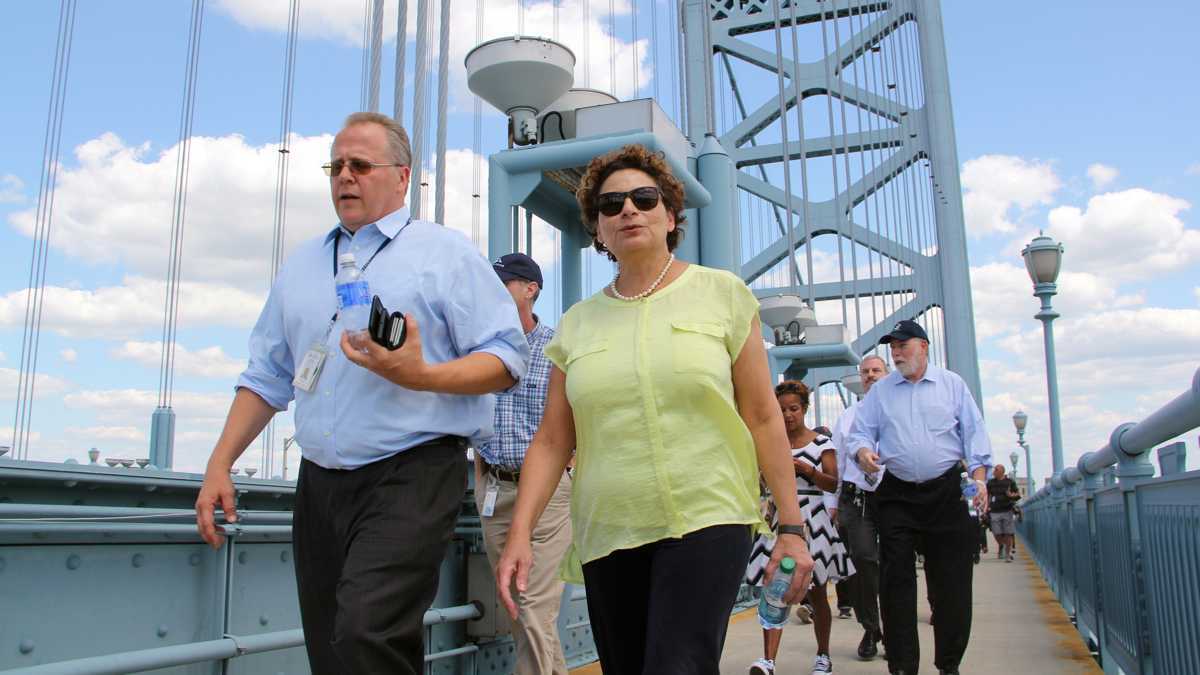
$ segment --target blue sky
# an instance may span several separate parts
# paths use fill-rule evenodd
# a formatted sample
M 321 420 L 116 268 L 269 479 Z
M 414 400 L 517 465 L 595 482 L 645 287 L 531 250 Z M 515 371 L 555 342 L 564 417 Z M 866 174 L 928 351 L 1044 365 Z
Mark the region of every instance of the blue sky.
M 1198 101 L 1191 34 L 1200 10 L 1190 4 L 1146 2 L 1133 11 L 1114 2 L 982 3 L 947 0 L 943 9 L 959 155 L 963 177 L 986 413 L 997 452 L 1007 457 L 1013 435 L 1008 417 L 1019 406 L 1029 413 L 1036 476 L 1049 469 L 1040 330 L 1018 249 L 1043 227 L 1067 247 L 1060 289 L 1059 354 L 1068 459 L 1099 446 L 1117 423 L 1140 418 L 1186 388 L 1200 360 L 1200 230 L 1194 205 L 1200 200 L 1200 142 L 1189 129 Z M 45 375 L 34 410 L 34 459 L 60 460 L 97 445 L 106 456 L 145 457 L 146 433 L 158 383 L 157 359 L 174 159 L 161 154 L 177 142 L 190 2 L 130 1 L 113 5 L 79 3 L 62 137 L 63 176 L 56 203 L 39 371 Z M 193 188 L 189 209 L 176 407 L 180 415 L 180 468 L 199 470 L 218 431 L 245 348 L 245 336 L 265 293 L 284 51 L 286 3 L 210 0 L 204 24 L 193 141 Z M 26 229 L 36 202 L 58 14 L 57 3 L 6 3 L 0 10 L 0 56 L 5 104 L 0 111 L 0 445 L 10 437 L 31 245 Z M 324 179 L 315 169 L 342 117 L 359 106 L 361 1 L 304 1 L 298 50 L 288 245 L 331 224 Z M 653 94 L 655 72 L 647 46 L 658 49 L 661 104 L 673 110 L 670 44 L 663 38 L 647 43 L 650 1 L 638 0 L 640 64 L 632 60 L 629 2 L 615 2 L 617 38 L 610 43 L 607 3 L 592 2 L 590 86 L 607 89 L 615 71 L 621 97 L 629 97 L 635 70 L 644 96 Z M 470 230 L 471 104 L 460 73 L 461 56 L 474 42 L 474 2 L 455 2 L 450 114 L 450 218 Z M 486 38 L 515 31 L 515 2 L 488 3 Z M 564 2 L 559 12 L 562 39 L 580 52 L 580 3 Z M 484 154 L 502 146 L 503 119 L 485 107 Z M 526 23 L 549 33 L 551 6 L 529 1 Z M 596 282 L 608 273 L 607 263 L 594 262 Z M 1200 466 L 1193 433 L 1189 466 Z M 393 96 L 385 75 L 384 109 Z M 660 27 L 671 10 L 659 2 Z M 550 241 L 542 231 L 534 248 Z M 610 46 L 618 63 L 608 68 Z M 242 464 L 258 464 L 251 451 Z

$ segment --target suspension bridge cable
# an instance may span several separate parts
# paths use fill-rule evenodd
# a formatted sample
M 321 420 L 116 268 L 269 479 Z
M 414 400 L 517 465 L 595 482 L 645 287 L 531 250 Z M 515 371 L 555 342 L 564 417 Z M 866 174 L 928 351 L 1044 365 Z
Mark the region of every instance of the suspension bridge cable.
M 396 39 L 396 47 L 393 101 L 393 117 L 399 125 L 403 125 L 403 119 L 405 88 L 405 66 L 407 42 L 407 24 L 408 0 L 398 0 L 399 4 L 398 11 Z
M 436 149 L 437 172 L 435 176 L 435 221 L 445 225 L 446 174 L 447 117 L 449 69 L 450 23 L 450 0 L 441 0 L 439 45 Z
M 674 89 L 677 94 L 676 101 L 676 113 L 675 120 L 680 129 L 687 129 L 686 83 L 685 78 L 681 77 L 682 64 L 686 62 L 683 54 L 682 31 L 682 21 L 679 13 L 680 3 L 676 0 L 671 1 L 673 26 L 671 31 L 672 39 L 672 76 L 674 80 Z
M 848 194 L 844 209 L 839 211 L 839 215 L 844 215 L 848 231 L 847 238 L 849 242 L 855 316 L 856 338 L 862 336 L 862 328 L 860 296 L 861 292 L 858 273 L 857 239 L 853 234 L 853 196 Z M 841 95 L 839 95 L 839 104 L 841 124 L 841 137 L 845 184 L 848 191 L 852 185 L 850 158 L 847 136 L 846 100 L 844 86 L 844 67 L 839 60 L 836 64 L 836 77 Z M 835 55 L 842 45 L 840 34 L 840 23 L 837 0 L 833 0 L 833 26 Z M 848 5 L 847 10 L 847 25 L 850 20 L 850 9 Z
M 856 91 L 862 91 L 859 76 L 860 61 L 865 60 L 867 51 L 865 40 L 859 42 L 863 21 L 861 5 L 856 12 L 850 13 L 849 24 L 851 35 L 851 51 L 854 56 L 852 63 L 853 85 Z M 870 205 L 873 190 L 865 182 L 867 174 L 866 157 L 869 148 L 873 155 L 877 139 L 873 133 L 865 134 L 869 144 L 858 152 L 860 178 L 864 181 L 864 192 L 862 202 L 864 219 L 868 242 L 873 234 Z M 869 244 L 864 245 L 867 260 L 869 281 L 875 281 L 874 252 Z M 879 321 L 877 309 L 877 295 L 873 289 L 870 291 L 871 319 L 872 325 L 877 325 Z M 863 112 L 863 105 L 855 105 L 856 126 L 857 132 L 864 135 Z M 856 26 L 854 19 L 855 15 L 859 20 Z
M 481 205 L 482 141 L 482 99 L 478 96 L 474 96 L 473 127 L 472 158 L 472 240 L 477 248 L 480 248 L 481 230 Z M 484 0 L 476 0 L 475 7 L 476 24 L 475 29 L 475 44 L 481 44 L 483 40 L 485 7 Z
M 193 0 L 188 47 L 188 56 L 184 80 L 184 98 L 181 106 L 179 142 L 177 148 L 177 160 L 170 249 L 163 328 L 163 340 L 160 377 L 159 408 L 169 408 L 172 403 L 177 330 L 188 186 L 190 170 L 190 151 L 195 105 L 195 94 L 204 10 L 204 0 Z
M 658 30 L 658 23 L 657 8 L 658 0 L 650 0 L 651 14 L 651 27 L 648 38 L 650 45 L 651 51 L 653 94 L 655 100 L 661 107 L 659 80 L 659 57 Z
M 369 60 L 369 81 L 367 109 L 372 112 L 377 112 L 379 107 L 383 27 L 383 20 L 384 0 L 373 0 L 373 5 L 371 17 L 371 34 Z
M 430 0 L 418 0 L 414 72 L 413 123 L 411 134 L 412 149 L 409 204 L 412 217 L 419 220 L 422 216 L 422 184 L 424 180 L 424 160 L 428 98 L 427 88 L 428 80 L 428 47 L 430 26 L 429 7 Z
M 808 168 L 807 155 L 805 149 L 805 133 L 803 109 L 803 93 L 796 78 L 794 78 L 796 100 L 795 105 L 797 118 L 799 153 L 801 164 L 802 209 L 805 229 L 806 269 L 808 276 L 808 306 L 815 312 L 815 299 L 812 228 L 810 208 Z M 798 67 L 800 57 L 796 15 L 794 3 L 789 3 L 790 33 L 792 48 L 792 62 Z M 789 254 L 794 256 L 794 251 Z
M 61 0 L 58 31 L 45 134 L 28 285 L 26 293 L 26 307 L 13 427 L 13 459 L 28 459 L 33 397 L 35 389 L 45 280 L 54 197 L 60 163 L 59 156 L 76 7 L 76 0 Z
M 360 99 L 359 110 L 366 110 L 368 98 L 369 62 L 369 47 L 371 16 L 371 6 L 372 0 L 364 0 L 363 19 L 363 28 L 361 48 Z
M 912 275 L 914 279 L 914 298 L 918 299 L 917 312 L 913 319 L 921 323 L 924 313 L 921 308 L 927 288 L 920 259 L 921 247 L 916 238 L 914 223 L 914 216 L 910 181 L 905 181 L 903 174 L 908 173 L 911 163 L 897 173 L 896 181 L 903 198 L 903 207 L 908 239 L 908 246 L 915 254 Z M 898 62 L 903 56 L 902 52 L 903 46 L 899 33 L 903 28 L 903 13 L 897 17 L 896 29 L 889 37 L 894 47 L 891 61 L 892 81 L 895 86 L 897 107 L 908 107 L 907 82 L 902 79 Z M 916 132 L 910 132 L 909 139 L 904 143 L 910 143 L 916 136 Z
M 560 37 L 560 22 L 559 13 L 561 0 L 552 0 L 552 37 L 555 42 L 559 41 Z
M 637 99 L 640 91 L 640 77 L 638 43 L 638 5 L 637 0 L 631 0 L 632 6 L 631 18 L 633 57 L 632 62 L 634 90 L 632 98 Z
M 900 123 L 891 117 L 890 95 L 883 75 L 885 67 L 884 62 L 883 43 L 887 36 L 881 36 L 876 40 L 872 50 L 872 67 L 873 91 L 882 99 L 882 108 L 878 113 L 882 118 Z M 883 205 L 881 209 L 882 226 L 887 242 L 899 249 L 900 243 L 895 234 L 895 211 L 893 205 L 893 190 L 890 176 L 882 176 L 882 183 L 878 189 Z M 886 310 L 888 316 L 894 315 L 899 308 L 902 298 L 896 290 L 886 296 L 891 307 Z M 899 261 L 894 252 L 887 256 L 889 276 L 893 279 L 899 279 Z M 884 157 L 878 168 L 882 168 L 891 156 Z M 898 153 L 902 150 L 898 148 L 891 155 Z M 883 130 L 882 121 L 879 129 Z
M 608 0 L 608 8 L 609 28 L 608 32 L 609 54 L 610 82 L 610 90 L 614 96 L 617 96 L 616 61 L 616 24 L 614 0 Z
M 787 101 L 785 94 L 782 37 L 782 28 L 778 2 L 773 2 L 774 35 L 776 54 L 776 77 L 779 102 L 779 115 L 781 127 L 781 145 L 783 164 L 785 211 L 786 215 L 786 234 L 789 280 L 789 286 L 792 292 L 798 294 L 798 280 L 794 263 L 796 241 L 793 224 L 794 213 L 792 200 L 791 157 L 789 146 L 789 135 Z M 791 79 L 795 86 L 795 73 L 793 72 Z M 801 162 L 805 161 L 802 153 Z M 812 279 L 810 275 L 809 280 L 811 286 Z
M 589 34 L 590 22 L 590 4 L 589 0 L 583 0 L 583 6 L 581 16 L 581 35 L 583 47 L 583 67 L 584 87 L 590 87 L 590 38 Z
M 845 288 L 846 281 L 843 242 L 843 213 L 839 204 L 840 188 L 837 164 L 837 149 L 835 143 L 836 135 L 834 121 L 833 104 L 834 92 L 832 85 L 830 62 L 833 56 L 829 51 L 827 24 L 825 10 L 823 6 L 820 10 L 820 19 L 823 56 L 822 62 L 825 86 L 825 95 L 827 106 L 827 124 L 829 133 L 831 173 L 834 196 L 832 200 L 834 210 L 839 278 L 839 289 L 842 321 L 843 325 L 848 323 L 847 306 Z M 837 20 L 835 4 L 833 21 Z M 835 42 L 834 53 L 837 54 L 837 46 Z

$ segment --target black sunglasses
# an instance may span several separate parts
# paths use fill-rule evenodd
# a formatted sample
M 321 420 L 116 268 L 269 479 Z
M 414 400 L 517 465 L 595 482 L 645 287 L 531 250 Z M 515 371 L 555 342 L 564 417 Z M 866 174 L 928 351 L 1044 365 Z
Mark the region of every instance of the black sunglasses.
M 333 177 L 341 175 L 343 168 L 348 166 L 352 174 L 356 176 L 363 176 L 369 174 L 375 167 L 382 167 L 403 166 L 402 164 L 394 163 L 373 163 L 366 160 L 354 158 L 348 161 L 336 160 L 321 166 L 327 176 Z
M 655 186 L 644 186 L 625 192 L 609 192 L 600 194 L 596 197 L 598 212 L 610 217 L 618 215 L 623 210 L 626 198 L 631 199 L 635 207 L 641 211 L 648 211 L 654 208 L 659 204 L 661 191 Z

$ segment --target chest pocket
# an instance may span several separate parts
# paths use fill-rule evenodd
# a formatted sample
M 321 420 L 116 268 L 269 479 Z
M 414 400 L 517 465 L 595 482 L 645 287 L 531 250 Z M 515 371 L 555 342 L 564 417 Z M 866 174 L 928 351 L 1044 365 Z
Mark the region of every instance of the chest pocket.
M 676 372 L 685 373 L 702 373 L 718 376 L 728 377 L 730 370 L 730 359 L 725 343 L 725 328 L 718 323 L 677 321 L 672 323 L 671 341 L 673 365 Z
M 596 340 L 586 343 L 575 349 L 569 354 L 565 362 L 566 388 L 568 399 L 572 405 L 581 405 L 590 401 L 594 403 L 598 402 L 597 397 L 605 397 L 613 384 L 611 368 L 607 358 L 608 344 L 607 340 Z
M 955 429 L 958 423 L 955 410 L 952 406 L 944 403 L 934 403 L 925 406 L 922 412 L 925 424 L 931 434 L 936 435 L 946 433 Z

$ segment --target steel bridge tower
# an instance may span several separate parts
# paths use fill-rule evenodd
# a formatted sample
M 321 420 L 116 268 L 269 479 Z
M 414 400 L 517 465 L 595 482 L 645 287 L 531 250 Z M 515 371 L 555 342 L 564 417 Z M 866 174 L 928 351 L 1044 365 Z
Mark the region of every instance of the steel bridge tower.
M 810 303 L 822 323 L 844 323 L 858 356 L 876 351 L 878 339 L 902 319 L 917 319 L 931 336 L 931 359 L 959 373 L 981 401 L 961 193 L 941 15 L 938 0 L 682 0 L 687 98 L 685 131 L 697 147 L 706 134 L 715 135 L 736 166 L 738 210 L 733 243 L 741 258 L 740 273 L 761 298 L 792 290 Z M 825 367 L 806 371 L 810 386 L 838 382 L 849 367 Z

